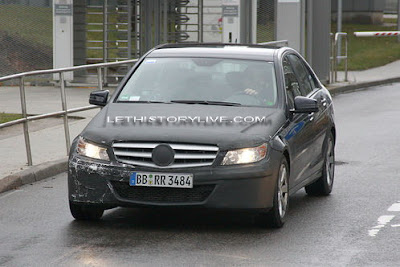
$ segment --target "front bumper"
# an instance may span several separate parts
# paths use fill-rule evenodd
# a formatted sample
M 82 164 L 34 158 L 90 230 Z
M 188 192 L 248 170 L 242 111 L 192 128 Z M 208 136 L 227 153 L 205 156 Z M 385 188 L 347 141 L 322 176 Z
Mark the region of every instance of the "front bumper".
M 172 169 L 170 173 L 194 173 L 194 187 L 190 189 L 160 188 L 146 187 L 129 187 L 129 180 L 131 173 L 136 171 L 153 172 L 168 172 L 169 170 L 129 166 L 118 163 L 105 163 L 74 155 L 69 159 L 68 178 L 69 200 L 75 203 L 101 205 L 105 208 L 110 208 L 118 206 L 130 207 L 141 206 L 165 206 L 169 207 L 184 206 L 195 206 L 207 208 L 236 209 L 266 209 L 272 207 L 274 193 L 279 165 L 278 157 L 270 154 L 269 158 L 260 162 L 246 165 L 207 167 L 180 169 Z

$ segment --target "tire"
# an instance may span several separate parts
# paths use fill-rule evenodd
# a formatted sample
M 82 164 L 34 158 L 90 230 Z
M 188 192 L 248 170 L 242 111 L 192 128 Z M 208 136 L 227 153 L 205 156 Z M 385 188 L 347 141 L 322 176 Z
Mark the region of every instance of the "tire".
M 332 192 L 334 179 L 335 163 L 335 151 L 334 153 L 335 144 L 334 139 L 332 133 L 330 133 L 327 138 L 325 155 L 324 164 L 322 170 L 322 176 L 317 180 L 313 183 L 305 187 L 306 193 L 311 196 L 327 196 Z
M 287 213 L 289 204 L 289 188 L 288 184 L 289 178 L 289 169 L 288 164 L 286 158 L 283 158 L 280 164 L 278 176 L 275 188 L 273 203 L 273 207 L 266 213 L 260 215 L 259 219 L 259 223 L 263 226 L 268 226 L 274 228 L 282 228 L 285 222 L 285 217 Z
M 76 204 L 72 202 L 69 202 L 70 210 L 73 217 L 77 220 L 83 220 L 90 221 L 99 220 L 102 216 L 104 212 L 104 209 L 96 206 L 88 205 L 82 205 Z

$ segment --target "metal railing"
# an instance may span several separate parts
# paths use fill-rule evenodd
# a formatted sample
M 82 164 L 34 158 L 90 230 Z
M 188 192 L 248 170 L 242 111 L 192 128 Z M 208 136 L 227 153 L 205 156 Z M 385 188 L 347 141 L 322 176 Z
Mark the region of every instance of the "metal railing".
M 337 32 L 339 33 L 333 34 L 331 32 L 331 54 L 330 61 L 331 59 L 331 64 L 330 83 L 334 83 L 338 81 L 337 75 L 338 71 L 338 67 L 340 60 L 344 59 L 345 61 L 344 71 L 345 73 L 344 81 L 347 82 L 348 80 L 348 37 L 347 33 L 341 32 Z M 343 41 L 344 39 L 345 45 L 345 53 L 346 54 L 342 55 L 342 51 L 338 51 L 339 43 Z
M 268 42 L 258 43 L 260 45 L 264 45 L 279 46 L 288 46 L 289 44 L 288 40 L 280 40 L 276 41 L 272 41 Z
M 68 109 L 67 107 L 64 72 L 92 69 L 97 69 L 97 84 L 98 90 L 103 90 L 103 73 L 106 68 L 114 66 L 127 65 L 133 64 L 137 62 L 137 59 L 132 59 L 118 62 L 84 65 L 73 67 L 45 70 L 41 70 L 26 72 L 18 74 L 0 77 L 0 82 L 16 79 L 19 79 L 20 96 L 22 116 L 23 118 L 1 124 L 0 125 L 0 129 L 6 127 L 23 123 L 23 128 L 27 159 L 28 166 L 32 166 L 32 156 L 29 132 L 29 121 L 30 121 L 53 117 L 63 116 L 65 137 L 66 143 L 67 154 L 69 153 L 70 145 L 70 136 L 68 120 L 68 114 L 94 109 L 100 107 L 91 105 L 77 108 Z M 28 76 L 42 75 L 44 74 L 59 74 L 62 110 L 44 114 L 32 116 L 28 116 L 26 103 L 24 79 Z

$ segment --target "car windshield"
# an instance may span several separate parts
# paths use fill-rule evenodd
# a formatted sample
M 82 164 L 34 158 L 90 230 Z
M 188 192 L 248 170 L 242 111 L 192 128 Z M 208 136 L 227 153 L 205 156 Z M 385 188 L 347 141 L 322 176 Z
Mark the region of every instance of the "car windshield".
M 277 90 L 275 72 L 273 63 L 265 61 L 209 58 L 146 58 L 130 78 L 119 95 L 117 101 L 122 102 L 153 103 L 204 104 L 210 105 L 251 106 L 257 106 L 270 107 L 275 105 L 277 100 Z

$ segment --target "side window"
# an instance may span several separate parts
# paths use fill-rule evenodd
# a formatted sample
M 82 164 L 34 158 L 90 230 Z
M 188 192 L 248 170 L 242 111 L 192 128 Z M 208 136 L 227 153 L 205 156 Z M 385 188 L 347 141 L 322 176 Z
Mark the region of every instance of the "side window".
M 283 68 L 284 72 L 285 84 L 286 91 L 288 98 L 288 104 L 290 108 L 294 108 L 294 100 L 296 96 L 301 96 L 301 94 L 298 80 L 297 79 L 292 67 L 287 57 L 284 57 L 283 62 Z
M 305 67 L 308 74 L 308 78 L 312 86 L 313 89 L 318 88 L 320 87 L 318 82 L 317 82 L 316 78 L 312 72 L 306 67 Z
M 297 75 L 299 79 L 300 86 L 300 90 L 302 94 L 302 96 L 306 96 L 313 91 L 315 87 L 315 83 L 313 81 L 311 73 L 308 70 L 304 65 L 299 57 L 295 55 L 289 55 L 290 60 L 293 65 L 295 72 Z

